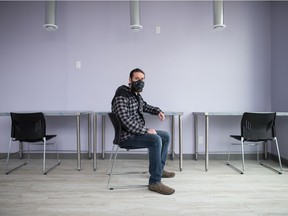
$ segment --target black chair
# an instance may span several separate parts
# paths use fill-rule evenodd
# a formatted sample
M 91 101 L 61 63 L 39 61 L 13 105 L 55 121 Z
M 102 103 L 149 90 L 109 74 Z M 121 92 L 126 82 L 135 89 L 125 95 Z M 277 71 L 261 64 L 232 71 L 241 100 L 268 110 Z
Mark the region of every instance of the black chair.
M 143 172 L 132 172 L 118 173 L 114 173 L 113 171 L 114 165 L 115 165 L 119 149 L 119 148 L 123 148 L 127 150 L 128 151 L 134 149 L 139 149 L 141 148 L 136 148 L 132 146 L 126 148 L 119 146 L 120 142 L 120 136 L 122 128 L 121 125 L 120 119 L 113 113 L 108 113 L 108 115 L 111 121 L 114 128 L 115 135 L 114 136 L 112 151 L 111 152 L 109 162 L 107 169 L 107 174 L 109 175 L 108 182 L 108 188 L 111 190 L 116 189 L 135 188 L 143 187 L 147 187 L 149 185 L 129 185 L 115 186 L 111 186 L 110 182 L 112 177 L 112 175 L 134 174 L 143 174 L 147 173 L 147 171 Z
M 8 174 L 14 170 L 19 168 L 29 163 L 30 157 L 30 143 L 43 145 L 43 174 L 45 175 L 51 170 L 58 165 L 60 165 L 59 152 L 58 154 L 57 146 L 56 142 L 47 143 L 47 141 L 57 137 L 54 135 L 46 135 L 46 122 L 43 113 L 39 112 L 35 113 L 10 113 L 11 118 L 12 122 L 11 129 L 11 135 L 8 153 L 6 164 L 6 174 Z M 12 169 L 8 170 L 8 166 L 11 150 L 12 145 L 15 141 L 19 142 L 19 146 L 23 147 L 23 143 L 28 143 L 28 150 L 27 148 L 28 157 L 26 161 L 18 166 Z M 56 149 L 57 159 L 57 163 L 50 168 L 46 168 L 46 146 L 49 144 L 54 144 Z
M 257 160 L 259 164 L 265 167 L 277 172 L 277 173 L 282 174 L 282 165 L 281 160 L 278 143 L 276 136 L 276 128 L 275 123 L 276 113 L 253 113 L 245 112 L 242 117 L 241 124 L 241 135 L 230 135 L 230 144 L 228 150 L 228 159 L 226 163 L 229 167 L 230 166 L 241 174 L 243 174 L 245 169 L 244 156 L 244 145 L 257 145 Z M 273 143 L 276 145 L 280 169 L 280 171 L 273 168 L 272 167 L 262 163 L 259 158 L 259 144 L 263 143 L 266 145 L 268 142 Z M 231 149 L 230 149 L 232 145 L 239 145 L 239 143 L 232 143 L 233 139 L 239 141 L 241 146 L 242 164 L 242 170 L 237 168 L 230 163 L 230 153 Z

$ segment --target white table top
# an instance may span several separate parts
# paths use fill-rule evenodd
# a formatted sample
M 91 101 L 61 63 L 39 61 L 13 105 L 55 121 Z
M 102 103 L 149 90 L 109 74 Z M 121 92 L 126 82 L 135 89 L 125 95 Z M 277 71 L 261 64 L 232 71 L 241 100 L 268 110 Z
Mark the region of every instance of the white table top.
M 239 116 L 243 115 L 244 112 L 193 112 L 193 115 L 197 115 L 214 116 Z M 288 112 L 276 112 L 276 116 L 288 116 Z M 256 113 L 268 113 L 266 112 L 253 112 Z M 273 112 L 272 110 L 271 112 Z
M 182 116 L 184 113 L 183 112 L 169 111 L 164 111 L 164 114 L 167 116 Z M 94 115 L 106 115 L 112 111 L 100 111 L 98 112 L 94 112 Z M 151 114 L 147 113 L 144 112 L 145 116 L 146 114 L 149 115 Z
M 70 110 L 68 111 L 14 111 L 12 112 L 19 113 L 27 113 L 40 112 L 44 112 L 42 113 L 46 116 L 69 116 L 86 115 L 94 113 L 91 111 L 74 111 Z M 0 112 L 0 116 L 10 116 L 10 112 Z

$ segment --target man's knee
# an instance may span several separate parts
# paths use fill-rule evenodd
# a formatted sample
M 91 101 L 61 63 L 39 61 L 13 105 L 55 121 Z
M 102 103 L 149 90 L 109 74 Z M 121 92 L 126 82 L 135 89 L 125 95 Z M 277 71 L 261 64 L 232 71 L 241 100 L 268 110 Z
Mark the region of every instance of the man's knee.
M 170 134 L 168 132 L 164 131 L 157 131 L 157 133 L 161 138 L 163 142 L 168 143 L 170 142 Z
M 150 134 L 149 139 L 150 146 L 154 148 L 154 147 L 159 148 L 163 147 L 162 146 L 162 138 L 157 134 Z

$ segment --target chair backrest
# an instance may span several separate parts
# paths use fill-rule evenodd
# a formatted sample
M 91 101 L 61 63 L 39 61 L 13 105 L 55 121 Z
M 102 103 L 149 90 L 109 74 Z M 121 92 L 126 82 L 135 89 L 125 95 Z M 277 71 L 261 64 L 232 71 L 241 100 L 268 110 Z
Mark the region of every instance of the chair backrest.
M 273 139 L 273 137 L 276 137 L 276 133 L 275 124 L 276 113 L 253 113 L 245 112 L 242 117 L 241 124 L 241 136 L 246 140 L 257 141 L 255 140 L 262 141 Z
M 35 141 L 43 139 L 46 135 L 46 124 L 44 115 L 40 112 L 36 112 L 38 113 L 10 113 L 11 118 L 12 122 L 11 131 L 11 137 L 20 141 Z
M 121 123 L 119 119 L 116 114 L 115 114 L 111 112 L 112 113 L 108 113 L 108 115 L 111 121 L 114 128 L 114 133 L 115 133 L 113 142 L 114 144 L 118 144 L 119 146 L 120 141 L 121 129 L 122 131 Z

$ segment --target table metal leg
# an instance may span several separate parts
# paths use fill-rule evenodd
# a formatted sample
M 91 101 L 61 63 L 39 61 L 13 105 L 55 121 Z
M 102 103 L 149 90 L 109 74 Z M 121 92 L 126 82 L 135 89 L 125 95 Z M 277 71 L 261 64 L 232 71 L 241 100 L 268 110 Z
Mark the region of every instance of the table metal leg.
M 23 159 L 23 142 L 19 142 L 19 158 L 22 159 Z
M 264 159 L 267 160 L 268 158 L 268 151 L 267 142 L 264 142 Z
M 183 154 L 182 150 L 183 146 L 182 131 L 182 117 L 183 116 L 179 115 L 179 155 L 180 153 L 179 158 L 180 156 L 179 161 L 179 166 L 181 172 L 183 168 Z
M 171 159 L 174 160 L 175 154 L 175 126 L 174 117 L 172 114 L 171 119 L 172 124 L 171 135 L 171 146 L 172 150 Z
M 76 126 L 77 142 L 77 167 L 80 172 L 81 169 L 81 151 L 80 136 L 80 114 L 77 114 L 76 121 Z
M 194 115 L 194 138 L 195 154 L 195 160 L 198 160 L 198 154 L 199 150 L 198 145 L 198 116 L 196 115 Z
M 96 171 L 97 165 L 97 116 L 96 113 L 93 117 L 93 167 L 94 171 Z
M 88 158 L 91 159 L 91 146 L 92 148 L 91 143 L 91 122 L 92 114 L 90 114 L 92 113 L 88 114 Z
M 102 118 L 102 159 L 106 158 L 105 157 L 105 115 L 103 115 Z
M 208 115 L 205 115 L 205 170 L 208 171 L 209 156 L 208 153 L 208 136 L 209 130 L 208 132 L 209 128 L 209 119 Z

